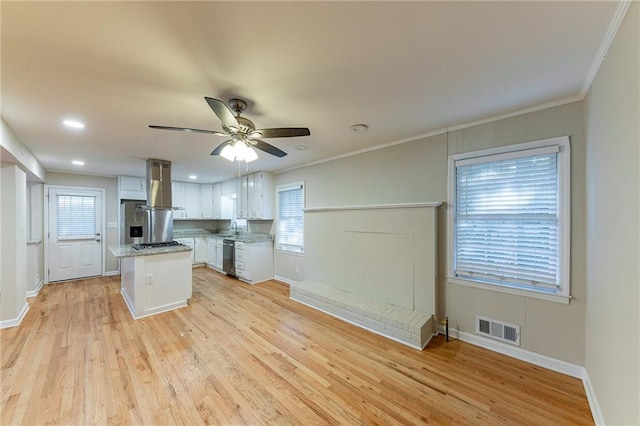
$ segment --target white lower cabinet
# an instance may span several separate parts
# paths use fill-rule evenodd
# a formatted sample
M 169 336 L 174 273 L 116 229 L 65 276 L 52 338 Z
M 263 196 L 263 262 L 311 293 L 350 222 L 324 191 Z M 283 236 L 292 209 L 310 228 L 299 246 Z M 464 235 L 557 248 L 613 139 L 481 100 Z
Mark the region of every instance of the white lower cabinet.
M 217 239 L 216 242 L 216 257 L 215 264 L 214 264 L 216 268 L 222 271 L 223 267 L 223 239 Z
M 205 264 L 207 261 L 207 251 L 208 253 L 207 241 L 205 237 L 186 237 L 184 238 L 176 238 L 175 241 L 188 246 L 192 249 L 191 252 L 191 261 L 192 265 L 199 264 Z
M 217 259 L 217 249 L 216 240 L 211 238 L 210 238 L 208 242 L 208 248 L 207 265 L 213 268 L 215 267 L 216 257 Z
M 187 246 L 191 248 L 190 257 L 191 255 L 191 263 L 194 264 L 195 262 L 195 245 L 194 238 L 176 238 L 175 241 L 179 243 Z
M 219 271 L 222 271 L 223 255 L 223 239 L 210 237 L 208 241 L 208 250 L 207 265 L 210 267 Z
M 249 243 L 243 242 L 236 242 L 235 247 L 235 265 L 237 277 L 243 281 L 253 284 L 271 279 L 273 278 L 273 241 L 269 241 L 253 242 Z
M 195 237 L 194 260 L 194 264 L 205 264 L 207 260 L 207 256 L 208 248 L 207 241 L 205 237 Z

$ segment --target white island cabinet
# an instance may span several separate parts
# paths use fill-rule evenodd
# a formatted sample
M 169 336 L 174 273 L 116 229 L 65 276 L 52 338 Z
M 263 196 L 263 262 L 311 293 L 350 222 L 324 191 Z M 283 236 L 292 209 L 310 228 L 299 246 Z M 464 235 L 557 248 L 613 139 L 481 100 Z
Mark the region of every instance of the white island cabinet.
M 186 306 L 192 295 L 192 282 L 191 251 L 185 247 L 156 249 L 135 250 L 129 244 L 111 248 L 112 253 L 121 260 L 121 293 L 130 312 L 134 319 L 137 319 Z

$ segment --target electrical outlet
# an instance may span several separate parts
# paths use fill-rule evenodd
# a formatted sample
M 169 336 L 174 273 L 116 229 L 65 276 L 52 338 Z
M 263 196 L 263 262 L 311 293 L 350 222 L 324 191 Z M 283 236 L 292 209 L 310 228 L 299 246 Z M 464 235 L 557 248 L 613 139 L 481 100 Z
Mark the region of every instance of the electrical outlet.
M 145 283 L 148 285 L 153 284 L 153 274 L 147 274 L 145 277 Z

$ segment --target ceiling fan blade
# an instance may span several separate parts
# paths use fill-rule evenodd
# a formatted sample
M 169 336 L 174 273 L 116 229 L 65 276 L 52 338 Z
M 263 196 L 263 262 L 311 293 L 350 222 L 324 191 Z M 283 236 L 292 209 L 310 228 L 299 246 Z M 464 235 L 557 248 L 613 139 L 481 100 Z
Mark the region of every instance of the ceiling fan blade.
M 220 154 L 225 147 L 231 143 L 232 143 L 232 140 L 226 140 L 218 146 L 212 151 L 210 155 L 213 156 L 220 155 Z
M 269 129 L 258 129 L 253 132 L 251 136 L 253 135 L 265 138 L 279 138 L 288 137 L 309 136 L 311 131 L 307 128 L 271 128 Z
M 225 133 L 215 131 L 199 129 L 187 128 L 176 127 L 166 126 L 153 125 L 149 125 L 149 127 L 154 129 L 169 130 L 189 132 L 200 133 L 211 134 L 223 136 L 229 136 Z
M 270 154 L 281 158 L 287 155 L 287 153 L 274 146 L 267 143 L 259 139 L 252 138 L 254 139 L 249 139 L 250 145 L 254 147 Z
M 206 97 L 204 98 L 216 115 L 221 121 L 223 125 L 223 128 L 232 128 L 239 129 L 240 125 L 234 116 L 231 110 L 225 105 L 223 101 L 214 98 Z

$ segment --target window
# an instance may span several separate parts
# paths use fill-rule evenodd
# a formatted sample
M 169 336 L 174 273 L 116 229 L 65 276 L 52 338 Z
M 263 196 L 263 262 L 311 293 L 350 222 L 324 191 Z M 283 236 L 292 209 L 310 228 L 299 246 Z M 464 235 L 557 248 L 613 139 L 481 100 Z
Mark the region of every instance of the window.
M 58 240 L 81 239 L 88 239 L 96 237 L 96 219 L 95 196 L 71 195 L 67 195 L 57 194 L 57 222 Z
M 279 250 L 297 253 L 304 253 L 304 210 L 304 183 L 296 183 L 296 184 L 277 186 L 277 193 L 278 210 L 277 217 L 277 229 L 276 248 Z
M 449 277 L 460 284 L 473 283 L 484 288 L 506 289 L 519 294 L 538 294 L 569 297 L 569 142 L 568 137 L 563 137 L 483 151 L 449 156 L 450 209 L 449 216 L 449 228 L 451 244 Z

